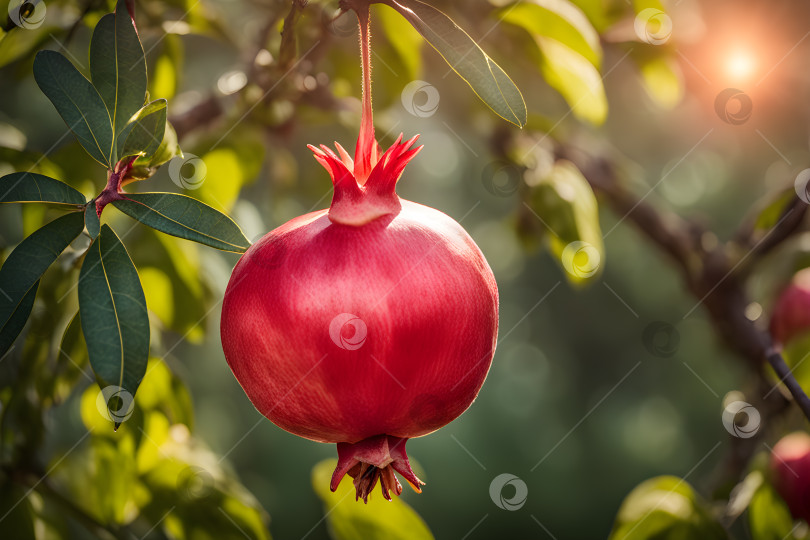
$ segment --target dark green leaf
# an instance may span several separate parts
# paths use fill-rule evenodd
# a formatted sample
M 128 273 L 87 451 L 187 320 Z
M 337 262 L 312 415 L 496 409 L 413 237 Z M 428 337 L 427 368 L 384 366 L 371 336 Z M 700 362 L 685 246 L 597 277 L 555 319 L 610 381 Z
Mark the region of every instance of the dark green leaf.
M 162 142 L 166 127 L 167 101 L 163 99 L 158 99 L 148 104 L 135 114 L 131 122 L 124 127 L 119 136 L 118 149 L 118 159 L 135 155 L 152 156 L 158 149 Z
M 33 67 L 34 76 L 38 85 L 55 107 L 65 122 L 91 156 L 110 169 L 113 150 L 113 133 L 111 121 L 103 100 L 96 89 L 64 56 L 54 51 L 45 50 L 37 53 Z
M 134 396 L 146 369 L 150 342 L 150 331 L 145 298 L 136 269 L 123 245 L 115 233 L 108 225 L 103 225 L 99 235 L 89 248 L 81 268 L 78 291 L 82 329 L 87 343 L 90 362 L 102 388 L 113 385 L 123 388 Z
M 144 104 L 147 87 L 147 73 L 144 52 L 124 0 L 119 0 L 114 14 L 105 15 L 98 23 L 93 34 L 90 49 L 90 68 L 93 84 L 98 90 L 109 112 L 116 138 L 135 113 L 139 111 Z M 122 157 L 119 151 L 116 155 L 116 161 Z
M 84 229 L 83 216 L 81 212 L 73 212 L 50 222 L 21 242 L 8 257 L 0 271 L 0 327 L 4 327 L 18 311 L 19 307 L 44 273 L 65 249 Z
M 329 488 L 332 473 L 337 463 L 333 458 L 317 463 L 312 472 L 313 488 L 323 503 L 331 534 L 335 540 L 352 540 L 361 538 L 365 540 L 433 540 L 434 536 L 421 517 L 399 497 L 394 497 L 392 501 L 385 501 L 379 492 L 371 494 L 366 505 L 357 503 L 354 496 L 355 489 L 349 477 L 345 477 L 335 493 L 331 492 Z
M 28 172 L 10 173 L 0 179 L 0 203 L 25 202 L 42 202 L 75 206 L 85 204 L 85 198 L 80 192 L 61 181 L 40 174 Z
M 526 106 L 520 91 L 507 75 L 477 44 L 474 40 L 451 19 L 442 12 L 429 5 L 418 0 L 388 0 L 384 2 L 398 11 L 437 51 L 447 62 L 471 87 L 476 94 L 495 112 L 503 118 L 521 127 L 525 126 L 527 119 Z
M 6 354 L 24 327 L 32 311 L 35 300 L 39 282 L 38 280 L 28 291 L 19 303 L 9 319 L 0 329 L 0 357 Z
M 95 202 L 95 199 L 87 204 L 84 212 L 85 216 L 85 227 L 89 236 L 94 239 L 98 236 L 100 229 L 100 219 L 97 213 Z
M 225 251 L 241 253 L 250 248 L 250 243 L 237 225 L 226 215 L 195 199 L 184 195 L 169 193 L 142 193 L 126 195 L 126 199 L 113 202 L 114 206 L 131 217 L 161 232 L 200 243 Z

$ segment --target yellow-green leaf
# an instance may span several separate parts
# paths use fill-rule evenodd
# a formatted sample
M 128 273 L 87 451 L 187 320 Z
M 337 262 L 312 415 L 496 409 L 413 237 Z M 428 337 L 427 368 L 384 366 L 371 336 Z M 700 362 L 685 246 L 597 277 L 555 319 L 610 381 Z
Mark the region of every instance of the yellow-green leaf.
M 323 503 L 330 531 L 334 540 L 433 540 L 434 537 L 424 521 L 415 511 L 398 497 L 394 497 L 392 501 L 386 501 L 379 492 L 372 493 L 368 499 L 368 504 L 355 500 L 355 489 L 350 477 L 344 477 L 335 493 L 329 489 L 332 472 L 337 464 L 336 460 L 330 459 L 318 463 L 314 468 L 312 474 L 313 488 Z

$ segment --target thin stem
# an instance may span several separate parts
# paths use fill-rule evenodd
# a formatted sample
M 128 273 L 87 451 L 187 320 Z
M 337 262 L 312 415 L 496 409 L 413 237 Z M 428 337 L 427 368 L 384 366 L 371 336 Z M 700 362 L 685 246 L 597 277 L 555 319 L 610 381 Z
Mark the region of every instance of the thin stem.
M 372 103 L 371 64 L 370 37 L 370 15 L 369 3 L 361 3 L 355 9 L 358 18 L 360 29 L 360 43 L 363 78 L 362 99 L 362 121 L 355 156 L 355 176 L 358 182 L 364 184 L 378 159 L 377 146 L 374 131 Z
M 773 347 L 769 347 L 766 352 L 767 360 L 773 368 L 780 380 L 789 390 L 798 406 L 799 406 L 809 421 L 810 419 L 810 399 L 798 383 L 790 369 L 779 352 Z

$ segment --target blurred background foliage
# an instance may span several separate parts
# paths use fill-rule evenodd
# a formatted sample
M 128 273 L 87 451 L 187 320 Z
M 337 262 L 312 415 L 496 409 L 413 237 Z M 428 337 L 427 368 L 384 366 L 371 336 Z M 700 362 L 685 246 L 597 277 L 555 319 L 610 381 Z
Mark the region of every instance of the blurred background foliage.
M 425 149 L 400 181 L 400 196 L 440 209 L 460 221 L 487 255 L 501 290 L 501 339 L 487 383 L 471 409 L 447 428 L 408 444 L 427 485 L 422 495 L 406 494 L 389 509 L 329 498 L 324 477 L 335 448 L 291 436 L 260 417 L 223 361 L 218 332 L 219 304 L 236 256 L 135 227 L 118 211 L 107 211 L 140 272 L 151 317 L 153 354 L 132 415 L 116 433 L 98 411 L 96 387 L 80 335 L 70 324 L 77 309 L 74 262 L 89 241 L 81 236 L 42 281 L 31 321 L 0 365 L 0 504 L 2 537 L 270 538 L 374 538 L 373 515 L 403 526 L 406 538 L 450 538 L 575 538 L 616 537 L 648 538 L 672 521 L 685 537 L 725 538 L 716 522 L 724 515 L 734 534 L 765 538 L 800 537 L 755 459 L 745 478 L 752 516 L 747 521 L 723 512 L 732 487 L 725 472 L 738 447 L 721 422 L 722 407 L 734 398 L 759 403 L 758 374 L 720 343 L 704 311 L 683 288 L 677 270 L 621 215 L 597 207 L 593 193 L 574 165 L 558 160 L 560 147 L 581 149 L 617 162 L 624 184 L 667 212 L 687 215 L 713 231 L 701 240 L 712 245 L 732 238 L 741 221 L 781 197 L 807 162 L 810 76 L 806 70 L 810 41 L 804 41 L 810 6 L 804 2 L 736 2 L 588 0 L 523 2 L 430 0 L 467 30 L 522 88 L 530 116 L 522 132 L 492 114 L 405 21 L 385 5 L 373 10 L 374 98 L 378 138 L 389 145 L 399 132 L 421 134 Z M 337 140 L 351 146 L 359 125 L 360 76 L 355 23 L 347 16 L 331 23 L 337 3 L 313 0 L 306 6 L 280 0 L 138 0 L 137 20 L 149 67 L 150 95 L 169 99 L 169 115 L 185 154 L 202 158 L 185 192 L 232 216 L 252 241 L 295 216 L 328 206 L 332 186 L 305 146 Z M 106 0 L 48 0 L 45 24 L 29 30 L 6 24 L 0 39 L 0 175 L 28 169 L 61 179 L 92 198 L 105 185 L 104 170 L 84 155 L 31 77 L 33 54 L 43 48 L 62 50 L 82 69 L 94 24 L 114 6 Z M 810 236 L 802 233 L 756 264 L 749 282 L 750 318 L 764 324 L 774 293 L 793 271 L 809 262 Z M 0 256 L 57 214 L 45 206 L 0 206 Z M 585 239 L 599 251 L 598 275 L 572 278 L 559 262 L 565 244 Z M 513 473 L 529 486 L 526 504 L 512 513 L 496 506 L 488 491 L 494 476 Z M 672 39 L 659 44 L 642 41 L 634 30 L 635 15 L 648 8 L 664 10 L 672 19 Z M 752 117 L 739 126 L 722 120 L 714 105 L 719 91 L 739 87 L 754 102 Z M 757 453 L 802 420 L 793 412 L 761 426 Z M 435 111 L 402 93 L 412 81 L 425 81 L 439 92 Z M 181 192 L 164 166 L 138 190 Z M 747 75 L 728 65 L 741 50 L 756 63 Z M 649 328 L 658 322 L 673 326 L 662 342 L 651 341 Z M 653 518 L 640 528 L 631 524 L 648 509 Z

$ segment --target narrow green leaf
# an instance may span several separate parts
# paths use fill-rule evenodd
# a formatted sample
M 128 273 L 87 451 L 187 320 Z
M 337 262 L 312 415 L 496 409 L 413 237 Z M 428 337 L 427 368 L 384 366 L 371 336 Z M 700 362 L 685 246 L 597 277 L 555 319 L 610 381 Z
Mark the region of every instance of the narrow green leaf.
M 33 67 L 34 76 L 38 85 L 55 107 L 71 131 L 75 134 L 86 151 L 101 164 L 111 169 L 113 142 L 113 129 L 105 104 L 95 87 L 62 55 L 56 51 L 45 50 L 36 54 Z
M 6 175 L 0 178 L 0 203 L 40 202 L 73 206 L 83 205 L 86 201 L 82 193 L 65 183 L 50 177 L 35 173 L 27 172 L 20 172 Z
M 601 75 L 587 59 L 566 45 L 554 39 L 536 36 L 535 39 L 542 53 L 541 71 L 548 84 L 559 92 L 569 104 L 575 116 L 596 125 L 602 124 L 607 116 L 608 106 Z
M 9 319 L 0 328 L 0 357 L 6 354 L 24 327 L 32 311 L 35 300 L 39 282 L 38 280 L 28 291 L 19 303 Z
M 0 270 L 0 327 L 5 326 L 16 313 L 20 305 L 45 272 L 64 250 L 84 229 L 82 212 L 73 212 L 56 219 L 47 224 L 22 241 L 11 253 Z
M 332 493 L 329 488 L 332 473 L 337 463 L 333 458 L 317 463 L 312 472 L 312 480 L 314 491 L 323 502 L 332 538 L 336 540 L 352 540 L 361 538 L 365 540 L 433 540 L 434 536 L 422 518 L 399 497 L 393 497 L 393 501 L 386 501 L 380 492 L 371 493 L 367 504 L 358 503 L 354 496 L 355 489 L 348 475 L 342 480 L 336 492 Z
M 508 76 L 477 44 L 472 38 L 444 13 L 429 5 L 418 0 L 383 0 L 385 4 L 397 10 L 437 51 L 447 62 L 470 86 L 477 95 L 498 115 L 520 127 L 525 126 L 527 119 L 526 106 L 520 91 Z
M 584 12 L 574 4 L 565 0 L 526 0 L 506 7 L 496 15 L 499 19 L 523 28 L 534 36 L 542 36 L 554 39 L 564 44 L 587 59 L 598 69 L 601 63 L 602 53 L 598 32 L 592 26 Z
M 158 150 L 162 142 L 166 127 L 167 103 L 166 99 L 158 99 L 144 106 L 121 131 L 118 141 L 118 155 L 119 159 L 130 156 L 139 155 L 150 157 Z
M 88 203 L 84 211 L 84 215 L 85 227 L 89 236 L 93 239 L 97 237 L 100 231 L 100 221 L 95 204 L 95 200 Z
M 236 223 L 224 214 L 193 198 L 184 195 L 169 193 L 141 193 L 126 195 L 126 199 L 113 202 L 116 208 L 137 220 L 161 232 L 196 242 L 225 251 L 241 253 L 250 248 L 250 243 Z
M 137 271 L 124 246 L 109 225 L 103 225 L 99 235 L 87 251 L 80 273 L 78 290 L 81 324 L 88 348 L 90 362 L 102 388 L 112 385 L 123 388 L 134 396 L 146 370 L 150 341 L 150 330 L 145 299 Z
M 90 48 L 90 68 L 93 84 L 98 90 L 109 112 L 116 139 L 134 114 L 139 111 L 144 104 L 147 87 L 147 73 L 144 52 L 124 0 L 119 0 L 114 14 L 104 15 L 94 30 Z M 116 161 L 124 156 L 117 152 Z
M 671 58 L 664 56 L 653 56 L 643 57 L 639 54 L 634 55 L 642 77 L 643 87 L 651 98 L 662 108 L 671 109 L 681 101 L 684 93 L 684 86 L 683 77 L 677 63 Z

